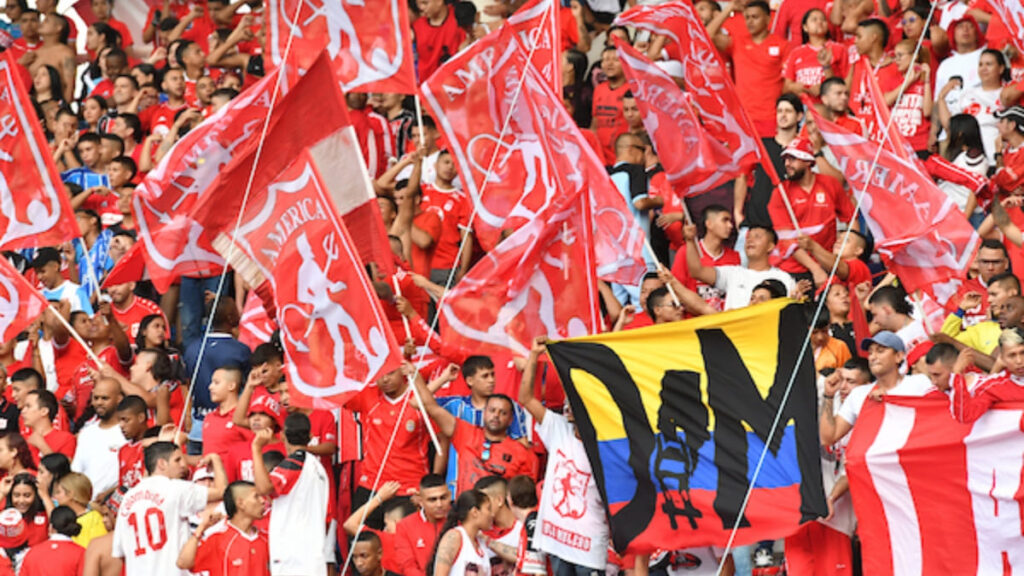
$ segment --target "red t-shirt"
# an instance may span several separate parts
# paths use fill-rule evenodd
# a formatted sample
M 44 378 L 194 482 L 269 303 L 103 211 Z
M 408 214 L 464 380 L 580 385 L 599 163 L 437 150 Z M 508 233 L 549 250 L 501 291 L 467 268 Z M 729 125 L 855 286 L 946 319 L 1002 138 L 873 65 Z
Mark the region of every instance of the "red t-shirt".
M 457 419 L 454 434 L 451 439 L 451 444 L 458 453 L 458 493 L 471 489 L 479 479 L 493 474 L 509 479 L 520 474 L 536 477 L 538 463 L 535 455 L 520 442 L 507 437 L 501 441 L 488 441 L 482 428 Z
M 252 434 L 250 430 L 233 424 L 233 418 L 234 410 L 230 410 L 223 414 L 217 408 L 206 415 L 202 425 L 203 455 L 214 453 L 221 454 L 227 454 L 237 442 L 249 443 L 252 439 Z
M 468 197 L 459 190 L 441 190 L 430 184 L 423 184 L 423 198 L 421 202 L 421 208 L 435 213 L 441 221 L 441 228 L 440 237 L 436 239 L 433 249 L 430 268 L 435 269 L 447 270 L 458 267 L 456 260 L 463 230 L 469 227 L 469 217 L 472 212 L 472 204 Z
M 415 216 L 413 220 L 413 225 L 428 234 L 433 240 L 433 244 L 426 248 L 422 248 L 411 242 L 411 263 L 412 271 L 425 277 L 429 277 L 432 263 L 433 253 L 442 234 L 442 222 L 436 211 L 424 210 Z
M 802 21 L 808 11 L 813 9 L 826 10 L 826 4 L 826 0 L 783 0 L 774 15 L 772 33 L 786 40 L 790 43 L 791 48 L 795 48 L 802 43 Z M 826 20 L 829 14 L 825 11 Z
M 254 481 L 254 471 L 252 455 L 252 448 L 249 443 L 235 442 L 226 455 L 224 463 L 225 470 L 227 477 L 229 483 L 239 480 Z M 282 442 L 270 443 L 263 448 L 263 454 L 273 451 L 278 451 L 287 456 L 287 450 L 285 446 Z
M 338 444 L 338 426 L 333 414 L 329 410 L 313 409 L 308 416 L 311 426 L 309 446 L 330 443 Z M 319 455 L 320 460 L 325 469 L 330 475 L 333 465 L 333 455 Z
M 126 24 L 112 17 L 109 17 L 107 23 L 108 25 L 115 30 L 120 33 L 122 42 L 122 48 L 128 49 L 127 48 L 133 45 L 133 38 L 131 33 Z
M 650 176 L 649 191 L 650 196 L 663 199 L 663 206 L 660 210 L 661 213 L 674 213 L 683 212 L 683 205 L 673 187 L 668 181 L 664 171 L 660 171 Z M 685 246 L 682 234 L 683 221 L 677 221 L 662 229 L 669 242 L 671 249 L 677 252 Z
M 166 134 L 174 124 L 175 120 L 175 115 L 187 105 L 183 105 L 178 107 L 171 107 L 166 103 L 162 103 L 142 110 L 139 114 L 139 118 L 144 130 L 148 133 L 155 133 Z
M 421 82 L 426 81 L 439 68 L 442 63 L 457 53 L 461 44 L 465 39 L 465 33 L 456 23 L 453 6 L 447 6 L 448 14 L 440 26 L 431 26 L 427 17 L 421 16 L 412 25 L 418 57 L 418 77 Z
M 196 553 L 195 564 L 191 571 L 195 573 L 205 572 L 210 576 L 254 576 L 269 575 L 269 550 L 267 536 L 257 530 L 253 533 L 244 533 L 229 522 L 224 522 L 207 532 Z
M 168 324 L 161 308 L 155 303 L 147 299 L 133 295 L 129 304 L 124 310 L 120 309 L 116 305 L 112 305 L 112 313 L 122 328 L 128 335 L 131 341 L 134 342 L 138 331 L 141 320 L 147 316 L 156 314 L 164 318 L 165 326 Z M 169 329 L 166 336 L 170 337 Z
M 395 551 L 401 567 L 400 573 L 406 576 L 425 576 L 425 570 L 431 560 L 435 543 L 444 524 L 443 520 L 435 523 L 427 520 L 423 512 L 420 511 L 401 520 L 396 526 L 395 543 Z
M 776 129 L 776 102 L 783 89 L 783 65 L 788 55 L 789 45 L 785 40 L 770 34 L 758 44 L 750 36 L 734 38 L 728 50 L 733 60 L 735 82 L 738 93 L 743 95 L 742 102 L 760 137 L 765 138 L 774 137 Z
M 30 546 L 46 541 L 49 536 L 48 527 L 49 529 L 49 521 L 45 512 L 39 512 L 35 517 L 30 519 L 26 518 L 25 521 L 26 532 L 28 535 L 27 544 Z
M 364 453 L 356 485 L 370 489 L 379 470 L 393 430 L 398 426 L 390 453 L 381 476 L 380 482 L 397 481 L 401 484 L 399 495 L 407 495 L 416 491 L 420 480 L 428 472 L 427 451 L 429 437 L 421 415 L 413 398 L 406 399 L 411 391 L 396 399 L 392 399 L 383 394 L 376 386 L 368 386 L 349 400 L 345 407 L 358 413 L 362 424 L 362 437 Z
M 61 536 L 56 536 L 49 540 L 38 544 L 29 549 L 23 558 L 19 576 L 46 576 L 54 574 L 80 574 L 83 568 L 85 549 L 68 538 Z
M 60 382 L 55 394 L 58 401 L 69 400 L 74 401 L 74 414 L 69 415 L 73 421 L 77 419 L 91 403 L 91 394 L 95 383 L 89 371 L 93 367 L 91 362 L 82 362 L 77 368 L 69 380 L 64 382 Z M 114 347 L 109 345 L 95 354 L 104 362 L 109 365 L 123 376 L 128 377 L 132 359 L 128 359 L 127 363 L 122 361 Z
M 866 58 L 861 57 L 854 63 L 852 81 L 850 88 L 849 106 L 851 111 L 864 123 L 869 137 L 875 130 L 875 117 L 868 91 L 867 76 L 873 70 Z M 884 94 L 899 87 L 903 80 L 903 76 L 894 62 L 889 63 L 879 67 L 874 72 L 880 91 Z
M 122 446 L 119 450 L 118 456 L 119 470 L 119 484 L 127 488 L 133 487 L 140 482 L 145 473 L 144 462 L 144 447 L 142 441 L 130 442 Z
M 892 120 L 901 134 L 915 151 L 927 149 L 930 126 L 930 117 L 924 115 L 923 111 L 925 87 L 924 82 L 919 80 L 906 88 L 902 96 L 891 109 Z
M 204 10 L 204 15 L 193 21 L 182 34 L 181 38 L 193 41 L 200 45 L 204 53 L 209 53 L 209 35 L 215 31 L 215 27 L 209 15 L 209 10 Z M 169 11 L 180 21 L 190 12 L 193 2 L 171 2 Z M 150 27 L 156 11 L 162 9 L 158 2 L 150 5 L 143 30 Z M 158 35 L 154 35 L 153 40 L 155 46 L 158 42 Z M 162 18 L 169 15 L 165 13 L 161 13 Z
M 832 75 L 841 78 L 845 77 L 846 71 L 846 49 L 841 45 L 830 41 L 822 48 L 812 46 L 808 44 L 799 45 L 792 50 L 786 60 L 783 67 L 783 74 L 786 79 L 800 84 L 806 87 L 819 86 L 826 78 L 824 69 L 817 59 L 818 52 L 823 49 L 832 51 Z
M 73 460 L 77 445 L 77 440 L 75 436 L 63 430 L 53 429 L 44 436 L 44 441 L 48 445 L 52 452 L 64 454 L 69 460 Z M 28 445 L 33 457 L 33 461 L 38 469 L 40 459 L 40 454 L 37 448 L 31 445 Z
M 689 274 L 688 267 L 687 250 L 682 250 L 677 253 L 671 269 L 674 276 L 689 289 L 694 291 L 712 307 L 719 311 L 724 310 L 725 292 L 708 285 L 695 279 Z M 703 241 L 698 241 L 697 246 L 702 265 L 707 267 L 720 266 L 738 266 L 742 263 L 739 253 L 731 247 L 724 247 L 717 257 L 710 254 L 704 246 Z
M 810 190 L 804 190 L 798 183 L 789 181 L 784 182 L 784 189 L 803 232 L 824 247 L 830 247 L 834 245 L 836 237 L 836 217 L 848 222 L 853 213 L 853 205 L 839 181 L 827 175 L 817 174 Z M 793 231 L 793 224 L 780 193 L 775 193 L 769 202 L 769 214 L 776 230 L 780 235 L 780 244 L 784 242 L 785 231 Z M 794 273 L 806 272 L 806 268 L 791 257 L 787 257 L 779 266 L 783 271 Z M 780 252 L 785 253 L 785 248 L 780 245 Z
M 594 90 L 592 100 L 592 113 L 596 134 L 601 147 L 600 151 L 605 164 L 609 166 L 615 164 L 615 157 L 614 142 L 618 136 L 628 131 L 629 127 L 622 110 L 622 100 L 625 94 L 629 89 L 629 83 L 625 82 L 617 88 L 612 89 L 607 81 L 598 85 Z

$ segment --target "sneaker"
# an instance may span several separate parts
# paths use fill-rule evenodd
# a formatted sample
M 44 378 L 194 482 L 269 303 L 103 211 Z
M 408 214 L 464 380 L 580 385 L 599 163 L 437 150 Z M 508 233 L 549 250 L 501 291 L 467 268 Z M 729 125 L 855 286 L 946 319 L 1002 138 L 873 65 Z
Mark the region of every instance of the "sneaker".
M 760 548 L 755 551 L 754 558 L 754 564 L 758 567 L 766 567 L 774 565 L 774 558 L 771 552 L 768 549 Z

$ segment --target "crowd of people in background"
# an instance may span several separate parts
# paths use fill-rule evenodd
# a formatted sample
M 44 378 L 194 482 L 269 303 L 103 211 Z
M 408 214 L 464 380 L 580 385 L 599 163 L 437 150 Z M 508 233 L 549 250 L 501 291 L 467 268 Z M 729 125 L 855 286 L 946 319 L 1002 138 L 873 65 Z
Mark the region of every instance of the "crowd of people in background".
M 410 361 L 426 345 L 437 359 L 427 366 L 406 363 L 332 411 L 290 404 L 282 347 L 250 328 L 260 298 L 231 270 L 218 298 L 222 270 L 183 278 L 163 294 L 145 280 L 103 287 L 105 277 L 138 240 L 132 194 L 181 137 L 264 75 L 265 7 L 257 0 L 152 3 L 141 29 L 117 20 L 114 0 L 90 0 L 93 23 L 81 28 L 51 0 L 5 0 L 0 47 L 16 57 L 83 237 L 63 245 L 3 254 L 55 305 L 16 340 L 0 343 L 0 496 L 0 574 L 338 574 L 343 568 L 363 576 L 497 574 L 715 574 L 723 549 L 664 550 L 625 558 L 609 549 L 608 520 L 571 412 L 539 339 L 527 357 L 449 355 L 436 332 L 435 303 L 485 253 L 473 235 L 472 200 L 461 189 L 456 164 L 431 117 L 417 121 L 412 96 L 378 93 L 345 95 L 399 270 L 400 296 L 378 281 L 380 301 Z M 573 0 L 559 4 L 563 102 L 609 170 L 660 261 L 634 285 L 600 284 L 602 313 L 609 330 L 629 330 L 788 297 L 824 304 L 824 313 L 808 326 L 821 393 L 822 464 L 833 515 L 785 540 L 730 549 L 726 569 L 744 576 L 786 562 L 790 574 L 851 574 L 856 564 L 856 528 L 842 467 L 842 446 L 869 394 L 948 394 L 959 418 L 973 420 L 995 401 L 1023 398 L 1015 378 L 1024 377 L 1024 298 L 1015 271 L 1023 270 L 1024 182 L 1024 55 L 1016 50 L 1007 26 L 986 0 L 698 0 L 694 3 L 778 174 L 804 232 L 784 253 L 773 224 L 791 226 L 779 193 L 761 168 L 697 198 L 680 198 L 667 181 L 611 39 L 628 42 L 673 71 L 665 39 L 613 25 L 616 14 L 642 0 Z M 935 154 L 989 181 L 981 191 L 954 180 L 937 182 L 984 239 L 973 260 L 970 278 L 945 310 L 926 306 L 885 269 L 834 157 L 810 118 L 805 101 L 843 128 L 865 136 L 863 75 L 875 75 L 897 128 L 923 160 Z M 452 56 L 501 25 L 523 0 L 409 1 L 418 76 L 421 82 Z M 562 482 L 569 467 L 588 479 L 578 486 Z M 442 450 L 432 448 L 429 427 L 439 436 Z M 873 335 L 858 343 L 858 322 Z

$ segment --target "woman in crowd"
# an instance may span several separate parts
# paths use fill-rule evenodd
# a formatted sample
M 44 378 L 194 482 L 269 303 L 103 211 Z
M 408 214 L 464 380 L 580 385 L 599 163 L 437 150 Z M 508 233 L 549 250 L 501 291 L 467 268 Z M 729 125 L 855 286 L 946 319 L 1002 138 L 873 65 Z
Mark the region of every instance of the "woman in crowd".
M 959 84 L 960 80 L 956 78 L 950 80 L 942 89 L 937 97 L 940 121 L 944 129 L 949 130 L 949 123 L 952 116 L 959 113 L 971 114 L 978 122 L 989 168 L 995 166 L 995 143 L 998 136 L 998 121 L 993 114 L 1001 109 L 1000 96 L 1004 83 L 1010 80 L 1010 73 L 1002 52 L 992 49 L 986 49 L 981 54 L 978 66 L 978 73 L 981 85 L 962 89 L 958 103 L 951 109 L 945 101 L 945 96 Z
M 54 453 L 44 456 L 40 459 L 38 477 L 40 494 L 45 499 L 50 499 L 53 495 L 53 488 L 59 481 L 63 477 L 71 473 L 70 461 L 64 454 L 58 453 Z
M 4 500 L 4 509 L 11 508 L 15 509 L 21 514 L 25 521 L 28 534 L 28 542 L 29 546 L 47 540 L 49 522 L 44 503 L 37 490 L 37 480 L 35 476 L 29 473 L 18 473 L 20 474 L 6 476 L 0 483 L 0 495 Z
M 573 117 L 577 125 L 583 128 L 589 128 L 591 121 L 592 107 L 593 85 L 586 80 L 588 60 L 586 55 L 574 49 L 564 51 L 561 58 L 561 69 L 563 89 L 563 99 L 572 104 Z
M 105 99 L 100 96 L 90 96 L 84 100 L 82 104 L 81 115 L 80 129 L 83 133 L 88 132 L 99 133 L 98 125 L 100 120 L 107 110 L 107 104 Z
M 96 510 L 89 508 L 93 493 L 91 481 L 83 474 L 72 472 L 59 480 L 53 492 L 54 499 L 58 505 L 67 507 L 74 511 L 78 523 L 82 528 L 81 533 L 74 537 L 73 541 L 84 549 L 93 538 L 106 534 L 107 530 L 104 524 L 103 516 Z M 46 508 L 57 509 L 51 505 Z
M 433 576 L 464 576 L 470 574 L 478 576 L 490 576 L 490 563 L 486 549 L 478 539 L 482 532 L 491 529 L 493 522 L 493 512 L 490 497 L 476 489 L 463 491 L 456 499 L 440 532 L 442 534 L 435 549 L 435 559 L 432 572 Z
M 804 14 L 801 25 L 803 44 L 791 51 L 783 68 L 785 91 L 797 94 L 809 94 L 818 99 L 821 83 L 826 79 L 833 76 L 844 77 L 846 73 L 846 52 L 843 46 L 828 39 L 828 20 L 823 10 L 813 9 Z
M 943 154 L 944 158 L 956 166 L 983 176 L 987 174 L 988 168 L 980 127 L 976 118 L 968 114 L 958 114 L 950 117 L 948 132 L 949 142 Z M 984 218 L 984 212 L 978 205 L 978 201 L 973 192 L 963 185 L 941 179 L 937 186 L 955 201 L 959 209 L 969 216 L 976 228 Z
M 901 74 L 904 78 L 902 85 L 894 90 L 885 94 L 886 103 L 891 107 L 892 119 L 901 134 L 922 159 L 928 156 L 928 139 L 931 123 L 932 104 L 931 69 L 929 64 L 927 51 L 922 46 L 914 59 L 915 42 L 909 40 L 903 40 L 897 44 L 894 50 L 894 59 Z
M 18 432 L 10 432 L 0 436 L 0 469 L 8 476 L 13 476 L 24 473 L 34 473 L 36 467 L 33 460 L 32 454 L 26 441 Z
M 63 97 L 63 85 L 60 73 L 56 68 L 48 65 L 39 66 L 33 77 L 32 86 L 30 90 L 30 95 L 34 103 L 41 104 L 45 102 L 53 101 L 60 102 Z
M 30 547 L 23 560 L 19 576 L 45 576 L 59 574 L 73 575 L 81 573 L 85 549 L 73 541 L 82 532 L 82 527 L 76 520 L 75 511 L 65 506 L 60 506 L 54 509 L 51 518 L 49 539 Z

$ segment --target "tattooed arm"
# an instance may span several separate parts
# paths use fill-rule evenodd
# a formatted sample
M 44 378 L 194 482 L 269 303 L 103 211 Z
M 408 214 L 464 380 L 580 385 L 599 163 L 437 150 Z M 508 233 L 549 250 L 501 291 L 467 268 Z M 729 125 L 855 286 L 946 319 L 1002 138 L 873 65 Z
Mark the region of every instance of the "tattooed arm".
M 452 565 L 458 556 L 461 545 L 461 534 L 456 530 L 452 529 L 444 534 L 438 546 L 436 553 L 433 576 L 449 576 Z

